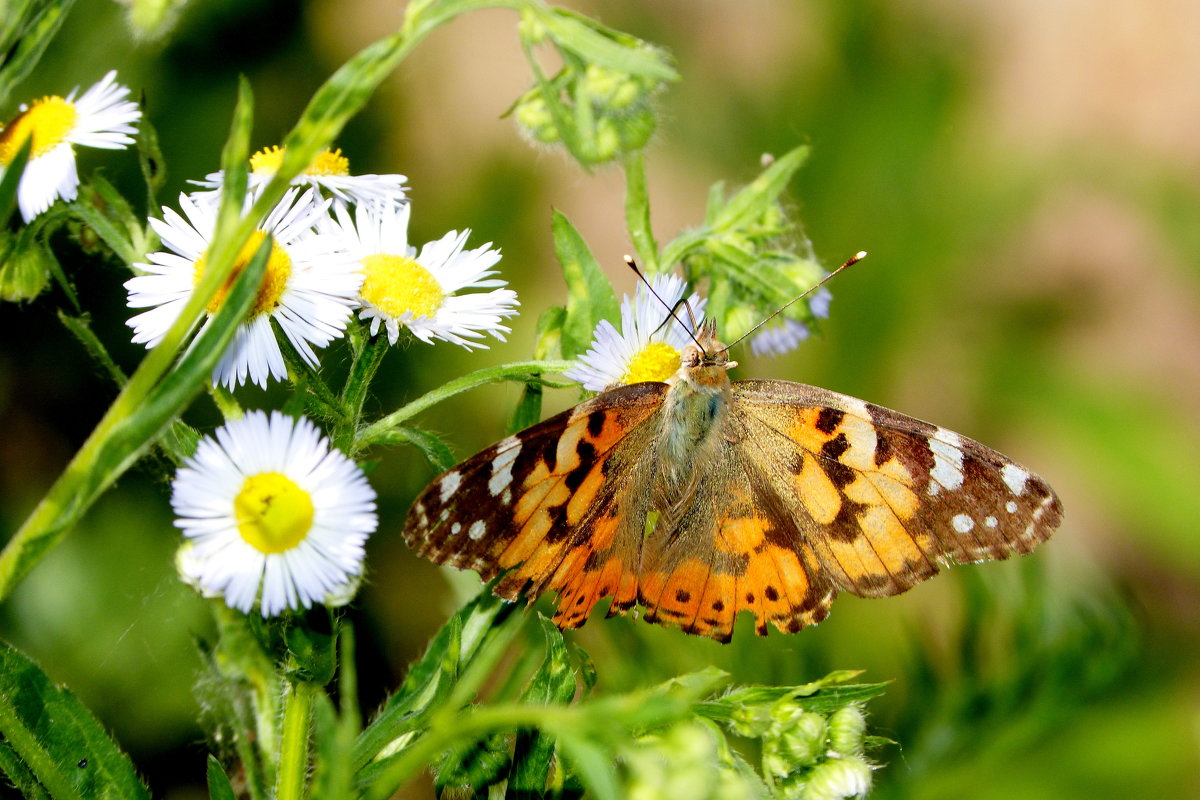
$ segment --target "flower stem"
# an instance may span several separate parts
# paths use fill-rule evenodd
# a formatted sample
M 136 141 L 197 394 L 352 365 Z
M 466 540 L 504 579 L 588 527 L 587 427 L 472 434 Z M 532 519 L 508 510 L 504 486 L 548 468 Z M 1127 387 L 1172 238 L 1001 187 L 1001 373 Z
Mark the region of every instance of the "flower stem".
M 561 373 L 570 368 L 574 361 L 528 361 L 507 364 L 481 369 L 455 379 L 411 402 L 364 429 L 358 435 L 354 450 L 367 446 L 384 438 L 390 431 L 417 414 L 458 393 L 489 383 L 507 380 L 528 380 L 538 373 Z
M 275 796 L 277 800 L 302 800 L 308 764 L 307 750 L 310 733 L 314 685 L 305 681 L 297 681 L 290 684 L 290 691 L 285 703 L 280 754 Z

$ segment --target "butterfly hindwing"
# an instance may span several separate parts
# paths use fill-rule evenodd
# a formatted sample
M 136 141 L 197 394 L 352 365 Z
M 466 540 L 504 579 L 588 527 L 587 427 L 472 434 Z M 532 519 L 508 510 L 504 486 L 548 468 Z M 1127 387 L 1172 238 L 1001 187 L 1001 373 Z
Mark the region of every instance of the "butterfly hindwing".
M 1059 501 L 1044 480 L 985 446 L 937 426 L 847 396 L 803 384 L 758 380 L 733 383 L 735 403 L 753 447 L 747 450 L 775 490 L 792 505 L 802 534 L 837 587 L 865 597 L 896 594 L 935 574 L 942 564 L 1002 559 L 1016 552 L 1025 553 L 1049 536 L 1062 517 Z

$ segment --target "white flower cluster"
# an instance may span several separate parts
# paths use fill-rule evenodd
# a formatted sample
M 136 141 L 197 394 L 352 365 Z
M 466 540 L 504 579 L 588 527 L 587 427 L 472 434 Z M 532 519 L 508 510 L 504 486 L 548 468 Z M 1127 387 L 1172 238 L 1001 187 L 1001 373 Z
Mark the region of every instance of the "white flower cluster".
M 347 159 L 338 151 L 325 150 L 292 183 L 291 188 L 239 253 L 232 273 L 235 277 L 249 262 L 268 233 L 272 238 L 271 254 L 252 311 L 214 371 L 214 383 L 233 388 L 248 381 L 265 387 L 269 378 L 287 379 L 287 371 L 276 328 L 309 366 L 317 366 L 316 351 L 342 335 L 355 309 L 370 325 L 372 336 L 384 325 L 390 342 L 396 344 L 402 327 L 427 344 L 439 339 L 467 347 L 486 347 L 480 340 L 488 333 L 501 341 L 509 330 L 503 319 L 516 314 L 517 297 L 492 270 L 501 254 L 488 243 L 474 249 L 465 249 L 469 231 L 453 231 L 417 250 L 408 243 L 409 204 L 403 175 L 350 175 Z M 214 172 L 198 183 L 202 190 L 179 196 L 180 213 L 164 207 L 162 219 L 149 220 L 167 249 L 134 266 L 142 273 L 125 283 L 130 308 L 147 309 L 129 320 L 134 341 L 152 347 L 159 343 L 182 311 L 205 270 L 207 254 L 215 228 L 223 174 Z M 248 209 L 283 161 L 284 151 L 274 146 L 253 155 L 245 205 Z M 227 285 L 208 303 L 209 316 L 219 310 Z

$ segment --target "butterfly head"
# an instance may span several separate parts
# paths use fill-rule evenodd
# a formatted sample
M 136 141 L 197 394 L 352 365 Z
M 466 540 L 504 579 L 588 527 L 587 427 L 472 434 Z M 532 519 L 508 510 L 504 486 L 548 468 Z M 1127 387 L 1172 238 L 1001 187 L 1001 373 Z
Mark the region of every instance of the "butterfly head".
M 680 357 L 681 361 L 680 370 L 667 382 L 672 384 L 683 382 L 697 389 L 720 389 L 728 384 L 727 371 L 737 365 L 736 361 L 729 360 L 728 351 L 717 338 L 715 323 L 712 319 L 703 322 L 693 338 L 693 342 L 684 347 Z

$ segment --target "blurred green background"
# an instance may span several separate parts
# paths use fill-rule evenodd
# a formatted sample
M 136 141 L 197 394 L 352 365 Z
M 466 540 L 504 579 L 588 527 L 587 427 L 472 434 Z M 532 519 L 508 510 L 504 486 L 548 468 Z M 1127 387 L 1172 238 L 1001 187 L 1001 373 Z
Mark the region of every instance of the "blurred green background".
M 757 638 L 746 624 L 726 647 L 625 619 L 593 621 L 575 636 L 597 661 L 602 690 L 641 685 L 714 662 L 745 683 L 801 683 L 834 668 L 860 668 L 892 688 L 870 706 L 874 731 L 902 743 L 880 753 L 877 798 L 1191 797 L 1200 785 L 1200 69 L 1200 5 L 1159 0 L 1131 4 L 1022 0 L 843 0 L 656 3 L 574 2 L 567 5 L 674 51 L 684 81 L 660 97 L 661 126 L 647 154 L 654 223 L 660 242 L 701 220 L 708 184 L 750 180 L 762 157 L 808 141 L 814 154 L 791 189 L 792 206 L 827 267 L 864 248 L 871 258 L 835 281 L 832 319 L 797 354 L 773 359 L 740 354 L 740 376 L 795 379 L 863 397 L 973 436 L 1035 468 L 1057 488 L 1067 512 L 1062 530 L 1031 559 L 960 569 L 888 601 L 839 598 L 829 620 L 798 635 Z M 630 291 L 619 170 L 585 174 L 556 151 L 530 147 L 501 115 L 530 82 L 508 11 L 463 18 L 432 36 L 398 71 L 339 141 L 356 172 L 403 172 L 411 178 L 415 243 L 463 226 L 503 249 L 502 269 L 524 307 L 508 343 L 480 353 L 416 344 L 388 356 L 376 406 L 385 411 L 467 370 L 529 357 L 536 314 L 564 299 L 549 232 L 551 208 L 561 209 L 583 233 L 620 291 Z M 175 546 L 164 464 L 149 462 L 130 473 L 0 609 L 0 632 L 78 694 L 127 746 L 158 797 L 203 797 L 204 746 L 191 689 L 199 667 L 193 639 L 208 632 L 207 610 L 172 574 Z M 241 73 L 257 93 L 256 147 L 277 143 L 323 78 L 360 47 L 399 26 L 403 4 L 376 0 L 194 0 L 165 43 L 138 41 L 110 0 L 82 0 L 19 99 L 90 85 L 110 67 L 145 97 L 171 173 L 163 204 L 216 167 Z M 116 393 L 54 319 L 62 296 L 50 293 L 29 306 L 0 308 L 0 507 L 6 531 L 17 527 Z M 473 584 L 415 558 L 398 537 L 408 503 L 433 472 L 414 451 L 384 451 L 371 480 L 380 494 L 381 527 L 369 546 L 370 581 L 355 610 L 364 707 L 374 708 Z M 128 343 L 121 268 L 82 257 L 64 237 L 63 256 L 101 335 L 130 371 L 143 353 Z M 467 455 L 500 436 L 520 387 L 498 385 L 456 399 L 423 418 Z M 140 199 L 133 154 L 84 153 L 83 171 L 96 167 Z M 546 413 L 577 402 L 576 391 L 549 392 Z M 211 427 L 217 415 L 202 400 L 188 419 Z M 246 403 L 267 406 L 282 395 L 250 391 Z

